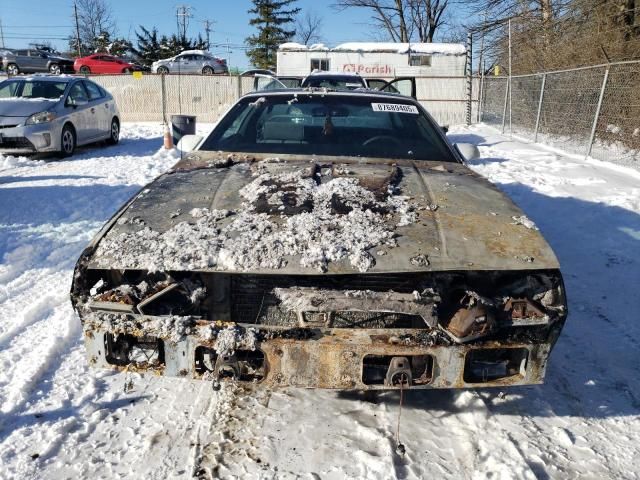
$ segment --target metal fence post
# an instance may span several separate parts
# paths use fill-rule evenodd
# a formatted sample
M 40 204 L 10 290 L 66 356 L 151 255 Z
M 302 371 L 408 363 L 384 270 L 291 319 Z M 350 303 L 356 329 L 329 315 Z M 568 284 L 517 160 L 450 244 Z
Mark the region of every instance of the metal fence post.
M 534 142 L 537 142 L 541 112 L 543 101 L 545 88 L 546 78 L 546 74 L 543 74 L 538 107 L 536 120 L 534 138 Z
M 509 95 L 510 83 L 508 79 L 505 79 L 505 95 L 503 112 L 502 123 L 502 132 L 504 135 L 505 131 L 505 127 L 507 111 L 508 99 Z
M 480 67 L 481 69 L 481 74 L 479 82 L 478 104 L 477 111 L 477 121 L 478 123 L 483 120 L 483 115 L 485 99 L 484 82 L 485 78 L 484 71 L 484 64 Z
M 163 123 L 167 124 L 166 103 L 166 91 L 165 80 L 165 76 L 163 73 L 161 76 L 161 89 L 162 111 L 162 115 Z
M 610 67 L 607 66 L 603 80 L 595 114 L 588 146 L 587 151 L 585 157 L 589 157 L 591 155 L 593 143 L 595 139 L 595 135 L 598 121 L 600 114 L 602 104 L 605 90 L 607 85 Z
M 467 94 L 466 117 L 466 124 L 471 126 L 472 116 L 472 101 L 473 103 L 472 94 L 473 75 L 472 62 L 472 34 L 468 32 L 467 39 L 467 49 L 466 64 L 467 88 Z
M 508 57 L 509 61 L 508 65 L 509 69 L 508 84 L 509 82 L 508 94 L 509 116 L 509 132 L 512 136 L 512 43 L 511 18 L 509 18 L 508 23 Z

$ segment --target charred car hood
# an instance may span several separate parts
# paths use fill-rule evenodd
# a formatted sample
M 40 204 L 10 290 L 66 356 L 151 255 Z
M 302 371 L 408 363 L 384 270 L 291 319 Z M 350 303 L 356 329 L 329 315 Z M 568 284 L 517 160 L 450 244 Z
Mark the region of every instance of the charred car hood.
M 420 161 L 388 161 L 329 157 L 300 161 L 292 157 L 258 162 L 253 159 L 226 166 L 220 153 L 196 152 L 144 189 L 105 226 L 92 245 L 94 249 L 89 259 L 89 268 L 215 271 L 298 274 L 419 272 L 466 270 L 526 270 L 559 268 L 556 257 L 538 230 L 508 198 L 487 180 L 460 164 Z

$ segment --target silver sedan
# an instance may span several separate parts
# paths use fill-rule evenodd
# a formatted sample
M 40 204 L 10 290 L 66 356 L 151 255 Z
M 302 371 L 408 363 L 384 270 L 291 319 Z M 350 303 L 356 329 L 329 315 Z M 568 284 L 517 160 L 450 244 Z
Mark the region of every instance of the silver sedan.
M 55 152 L 64 157 L 71 156 L 77 146 L 105 140 L 113 145 L 119 141 L 120 127 L 119 113 L 113 97 L 101 87 L 89 80 L 75 77 L 34 76 L 22 78 L 11 78 L 0 82 L 0 153 L 17 154 L 25 154 L 45 152 Z
M 160 74 L 176 73 L 180 74 L 201 74 L 205 75 L 220 74 L 228 74 L 228 68 L 225 59 L 216 57 L 205 51 L 199 50 L 185 51 L 174 57 L 157 61 L 152 64 L 152 72 Z

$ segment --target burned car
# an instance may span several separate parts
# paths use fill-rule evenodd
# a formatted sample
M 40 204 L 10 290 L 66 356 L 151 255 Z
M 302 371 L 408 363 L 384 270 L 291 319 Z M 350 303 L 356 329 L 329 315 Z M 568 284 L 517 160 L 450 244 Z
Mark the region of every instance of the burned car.
M 241 97 L 206 138 L 183 137 L 182 142 L 198 145 L 171 169 L 141 190 L 108 222 L 82 254 L 75 269 L 71 297 L 82 323 L 88 359 L 93 366 L 215 380 L 226 378 L 272 387 L 287 386 L 345 389 L 450 388 L 535 384 L 543 382 L 547 361 L 567 317 L 565 293 L 557 259 L 535 225 L 495 186 L 468 168 L 457 146 L 452 146 L 434 121 L 415 99 L 373 91 L 340 92 L 314 89 L 261 92 Z

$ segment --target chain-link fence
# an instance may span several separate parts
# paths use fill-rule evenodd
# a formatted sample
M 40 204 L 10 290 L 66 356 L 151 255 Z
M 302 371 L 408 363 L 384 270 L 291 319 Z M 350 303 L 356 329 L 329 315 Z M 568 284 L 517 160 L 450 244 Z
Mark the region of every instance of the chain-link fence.
M 218 75 L 214 76 L 188 75 L 144 75 L 140 77 L 129 75 L 95 75 L 90 78 L 100 84 L 113 95 L 119 108 L 123 121 L 160 121 L 174 114 L 196 115 L 201 122 L 213 122 L 242 95 L 254 90 L 253 78 L 247 77 Z M 465 123 L 468 102 L 467 77 L 456 76 L 454 77 L 416 77 L 416 88 L 417 98 L 441 125 L 452 125 Z M 473 97 L 471 101 L 473 118 L 476 118 L 479 95 L 479 80 L 476 76 L 473 80 Z
M 486 123 L 496 126 L 506 132 L 512 133 L 575 153 L 589 155 L 595 158 L 640 168 L 640 62 L 623 62 L 598 66 L 528 75 L 505 77 L 488 77 L 484 79 L 481 112 L 481 119 Z
M 117 104 L 123 121 L 162 121 L 174 114 L 196 115 L 201 122 L 215 122 L 225 110 L 229 108 L 240 96 L 253 90 L 253 78 L 234 76 L 171 75 L 144 75 L 140 77 L 129 75 L 96 75 L 89 78 L 101 85 L 112 94 Z

